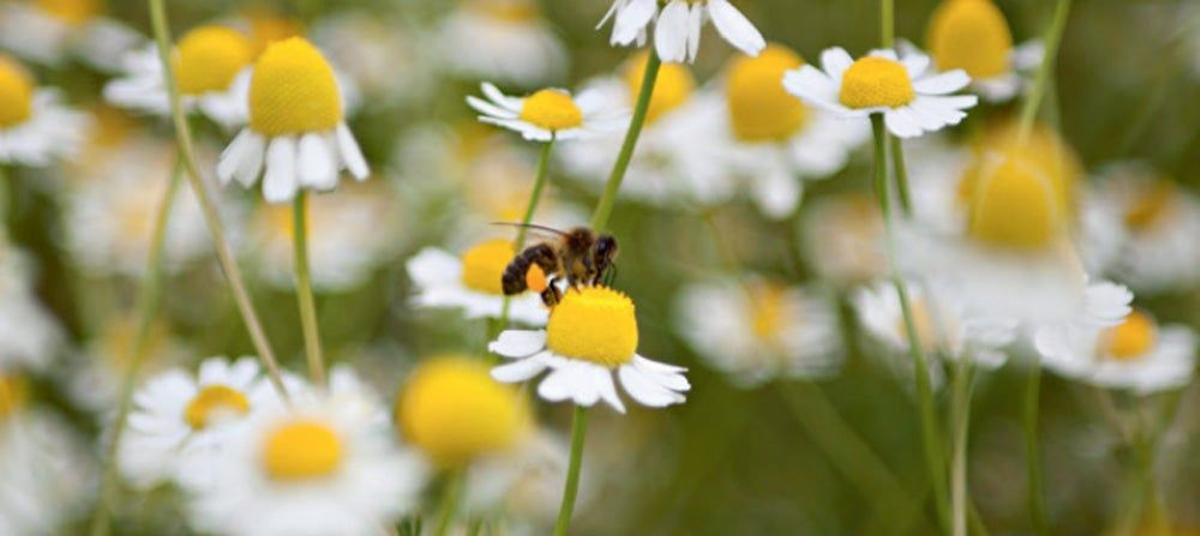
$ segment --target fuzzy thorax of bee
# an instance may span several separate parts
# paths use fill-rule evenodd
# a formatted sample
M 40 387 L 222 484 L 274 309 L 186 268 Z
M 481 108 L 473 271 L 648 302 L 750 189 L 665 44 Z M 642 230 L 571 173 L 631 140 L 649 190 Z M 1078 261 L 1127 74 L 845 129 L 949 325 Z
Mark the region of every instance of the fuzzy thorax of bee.
M 610 368 L 616 368 L 631 361 L 636 352 L 639 334 L 634 305 L 631 299 L 621 292 L 602 286 L 588 286 L 568 290 L 557 305 L 552 309 L 547 327 L 547 347 L 556 354 L 592 362 Z

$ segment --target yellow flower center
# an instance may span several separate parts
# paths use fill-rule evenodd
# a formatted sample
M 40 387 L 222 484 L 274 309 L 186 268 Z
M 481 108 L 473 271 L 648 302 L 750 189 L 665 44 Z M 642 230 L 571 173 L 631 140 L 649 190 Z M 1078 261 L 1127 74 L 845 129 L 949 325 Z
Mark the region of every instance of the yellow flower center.
M 261 459 L 268 476 L 275 480 L 292 482 L 326 477 L 334 473 L 340 466 L 343 460 L 343 445 L 338 433 L 328 425 L 317 420 L 297 419 L 279 426 L 271 431 L 262 446 Z
M 25 122 L 32 114 L 32 109 L 34 86 L 32 78 L 22 65 L 5 55 L 0 54 L 0 128 L 11 127 Z
M 547 327 L 547 348 L 561 356 L 579 359 L 614 368 L 631 361 L 635 354 L 638 342 L 638 329 L 633 302 L 621 292 L 604 287 L 597 286 L 567 291 L 561 302 L 552 309 Z
M 35 4 L 40 10 L 69 25 L 76 26 L 88 21 L 100 13 L 103 9 L 102 0 L 36 0 Z
M 243 15 L 249 21 L 250 31 L 250 40 L 255 58 L 264 51 L 273 43 L 293 37 L 302 36 L 304 32 L 303 25 L 297 20 L 286 17 L 267 9 L 252 9 Z
M 1018 128 L 1016 122 L 1008 121 L 988 128 L 977 144 L 976 150 L 979 155 L 985 155 L 990 152 L 1017 155 L 1041 170 L 1050 181 L 1060 208 L 1068 221 L 1074 221 L 1077 214 L 1077 193 L 1084 174 L 1082 165 L 1073 151 L 1053 129 L 1040 124 L 1031 130 L 1023 144 L 1018 137 Z M 987 158 L 976 158 L 963 177 L 959 192 L 961 199 L 968 202 L 973 196 L 973 191 L 983 168 L 987 167 Z
M 8 375 L 0 373 L 0 423 L 4 422 L 6 419 L 24 407 L 29 397 L 29 387 L 25 380 L 19 376 Z
M 867 56 L 854 62 L 844 73 L 839 95 L 840 102 L 846 106 L 854 109 L 880 107 L 896 108 L 905 105 L 914 100 L 915 94 L 909 75 L 903 65 L 896 61 L 881 57 Z
M 770 44 L 756 57 L 742 56 L 733 61 L 728 74 L 726 92 L 733 132 L 738 139 L 749 142 L 777 141 L 789 138 L 805 124 L 809 114 L 804 104 L 785 90 L 781 82 L 785 72 L 799 67 L 805 63 L 795 52 L 781 45 Z
M 685 64 L 671 63 L 663 63 L 659 70 L 647 110 L 646 121 L 652 123 L 664 114 L 677 108 L 689 99 L 693 92 L 696 84 L 694 76 Z M 648 60 L 648 52 L 639 52 L 627 63 L 624 72 L 624 79 L 629 91 L 631 107 L 634 103 L 633 100 L 640 91 L 644 76 L 645 66 Z
M 484 293 L 499 295 L 503 294 L 502 277 L 505 269 L 515 256 L 515 251 L 511 242 L 503 239 L 494 239 L 477 244 L 461 255 L 462 270 L 461 277 L 463 283 L 467 288 Z M 532 291 L 539 292 L 545 288 L 547 284 L 544 272 L 534 264 L 526 274 L 526 284 Z
M 940 70 L 964 69 L 974 79 L 988 79 L 1007 73 L 1010 69 L 1013 40 L 1008 24 L 1002 12 L 989 0 L 946 0 L 934 11 L 928 30 L 927 43 L 936 66 Z
M 193 430 L 202 430 L 219 419 L 231 416 L 244 416 L 249 412 L 250 408 L 249 400 L 242 392 L 224 385 L 209 385 L 201 389 L 193 398 L 185 408 L 184 418 Z
M 1157 327 L 1155 321 L 1145 313 L 1135 310 L 1129 314 L 1122 323 L 1106 330 L 1099 339 L 1102 353 L 1107 356 L 1117 360 L 1127 361 L 1140 359 L 1153 349 L 1157 340 Z
M 177 77 L 180 92 L 186 95 L 195 95 L 227 89 L 240 71 L 250 64 L 253 58 L 252 46 L 249 40 L 239 32 L 229 28 L 217 26 L 204 26 L 188 32 L 178 43 L 173 61 L 174 71 Z
M 1176 187 L 1170 181 L 1158 179 L 1150 185 L 1133 200 L 1126 211 L 1124 217 L 1125 225 L 1130 229 L 1136 232 L 1144 231 L 1154 226 L 1157 222 L 1161 221 L 1175 209 L 1177 196 Z
M 469 3 L 467 8 L 497 21 L 518 24 L 528 23 L 537 19 L 539 15 L 538 7 L 530 0 L 481 0 Z
M 333 70 L 318 50 L 303 38 L 293 37 L 270 45 L 255 63 L 250 90 L 250 126 L 256 131 L 267 136 L 293 135 L 308 132 L 332 131 L 342 120 L 343 116 L 340 94 Z
M 563 91 L 555 89 L 543 89 L 536 92 L 525 99 L 519 117 L 523 120 L 544 129 L 554 131 L 573 128 L 581 126 L 583 121 L 582 113 L 569 94 Z
M 450 467 L 461 465 L 480 455 L 504 451 L 514 446 L 531 428 L 531 415 L 527 399 L 511 387 L 496 382 L 490 376 L 488 366 L 478 359 L 458 356 L 444 356 L 427 360 L 413 372 L 396 403 L 395 416 L 406 440 L 418 446 L 440 465 Z
M 1044 248 L 1065 231 L 1064 215 L 1050 179 L 1034 162 L 1018 154 L 996 155 L 987 155 L 987 162 L 981 170 L 971 201 L 968 226 L 970 236 L 987 245 L 1009 249 L 1034 250 Z
M 769 283 L 763 283 L 751 287 L 748 291 L 752 332 L 758 339 L 769 340 L 774 338 L 784 326 L 786 321 L 786 289 L 781 285 Z

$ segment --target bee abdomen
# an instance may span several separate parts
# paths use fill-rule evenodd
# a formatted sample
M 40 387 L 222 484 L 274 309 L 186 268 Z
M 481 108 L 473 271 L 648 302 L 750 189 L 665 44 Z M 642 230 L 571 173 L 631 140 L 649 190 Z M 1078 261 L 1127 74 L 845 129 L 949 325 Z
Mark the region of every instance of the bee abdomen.
M 518 294 L 527 290 L 527 285 L 526 274 L 530 265 L 530 261 L 523 255 L 519 255 L 508 264 L 503 273 L 502 278 L 502 288 L 505 295 L 513 295 Z

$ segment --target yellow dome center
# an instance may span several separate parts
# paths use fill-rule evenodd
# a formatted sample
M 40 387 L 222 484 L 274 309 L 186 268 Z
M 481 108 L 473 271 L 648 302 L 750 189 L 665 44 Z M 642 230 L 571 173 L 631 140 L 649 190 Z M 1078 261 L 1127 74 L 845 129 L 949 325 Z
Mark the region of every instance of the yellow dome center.
M 32 114 L 32 109 L 34 86 L 32 78 L 20 63 L 0 53 L 0 128 L 11 127 L 22 123 L 29 119 Z
M 184 419 L 194 430 L 203 430 L 210 424 L 221 418 L 246 415 L 250 409 L 250 402 L 242 392 L 224 385 L 210 385 L 202 388 L 193 398 L 185 408 Z
M 343 460 L 343 445 L 338 433 L 328 425 L 320 421 L 297 419 L 277 427 L 270 432 L 262 448 L 261 459 L 268 476 L 277 481 L 296 481 L 316 479 L 329 476 L 339 468 Z
M 785 288 L 777 284 L 765 283 L 751 287 L 748 291 L 750 308 L 751 330 L 755 337 L 765 340 L 773 339 L 785 325 L 786 321 L 786 295 Z
M 36 0 L 35 4 L 39 9 L 66 24 L 73 26 L 81 25 L 99 14 L 103 8 L 101 0 Z
M 968 225 L 970 237 L 990 246 L 1020 250 L 1034 250 L 1044 248 L 1065 231 L 1064 216 L 1050 180 L 1035 163 L 1019 155 L 989 155 L 987 164 L 982 168 L 971 200 Z
M 568 291 L 560 302 L 552 309 L 547 327 L 547 347 L 560 356 L 579 359 L 614 368 L 631 361 L 636 352 L 638 341 L 638 329 L 633 302 L 624 294 L 608 288 L 597 286 Z
M 1003 13 L 989 0 L 945 0 L 933 13 L 928 30 L 927 44 L 936 66 L 940 70 L 964 69 L 973 79 L 989 79 L 1009 72 L 1013 45 L 1012 35 Z
M 470 289 L 490 294 L 503 294 L 502 277 L 505 269 L 515 256 L 514 249 L 511 242 L 501 239 L 495 239 L 480 243 L 469 249 L 461 255 L 462 270 L 461 275 L 463 284 Z
M 805 63 L 797 53 L 781 45 L 769 44 L 757 57 L 739 56 L 729 68 L 726 91 L 731 122 L 735 136 L 742 141 L 753 142 L 777 141 L 789 138 L 803 126 L 808 116 L 808 110 L 802 102 L 784 89 L 782 81 L 785 72 L 799 67 Z
M 531 428 L 531 415 L 527 399 L 511 387 L 496 382 L 490 376 L 488 367 L 481 360 L 455 356 L 431 358 L 417 368 L 410 377 L 396 403 L 396 420 L 406 440 L 418 446 L 440 465 L 450 467 L 466 463 L 480 455 L 502 452 L 514 446 Z
M 1145 313 L 1135 310 L 1129 314 L 1122 323 L 1107 330 L 1101 335 L 1100 342 L 1101 350 L 1103 354 L 1114 359 L 1123 361 L 1134 360 L 1141 358 L 1154 348 L 1157 340 L 1157 327 L 1155 321 Z
M 270 44 L 255 64 L 250 90 L 250 126 L 256 131 L 267 136 L 293 135 L 302 133 L 331 131 L 342 121 L 343 115 L 340 94 L 333 70 L 318 50 L 303 38 L 294 37 Z
M 29 396 L 29 389 L 25 380 L 19 376 L 8 375 L 0 373 L 0 423 L 4 422 L 7 418 L 15 413 L 25 406 Z
M 980 156 L 993 152 L 1018 156 L 1042 171 L 1051 183 L 1056 199 L 1065 218 L 1073 222 L 1077 214 L 1077 198 L 1078 186 L 1084 175 L 1083 167 L 1075 153 L 1054 130 L 1043 125 L 1039 125 L 1032 129 L 1023 144 L 1019 139 L 1017 125 L 1010 120 L 988 128 L 977 144 L 976 150 Z M 969 203 L 981 172 L 988 162 L 987 158 L 976 158 L 963 177 L 959 192 L 961 198 Z
M 1131 230 L 1138 232 L 1152 228 L 1157 222 L 1161 221 L 1174 209 L 1177 197 L 1176 187 L 1168 180 L 1155 180 L 1129 204 L 1124 216 L 1125 225 Z
M 652 123 L 666 113 L 677 108 L 689 99 L 694 91 L 696 83 L 693 75 L 685 64 L 673 63 L 663 63 L 659 69 L 647 111 L 646 119 L 647 123 Z M 640 91 L 644 76 L 645 67 L 648 60 L 648 52 L 639 52 L 627 63 L 624 72 L 624 79 L 630 94 L 630 107 L 635 104 L 634 100 Z
M 853 109 L 882 107 L 896 108 L 907 104 L 915 98 L 915 92 L 908 74 L 904 66 L 896 61 L 880 57 L 868 56 L 855 61 L 844 74 L 839 94 L 839 100 L 844 105 Z
M 582 113 L 569 94 L 563 91 L 555 89 L 542 89 L 526 98 L 519 115 L 520 119 L 547 130 L 555 131 L 573 128 L 581 126 L 583 121 Z
M 255 58 L 267 49 L 269 45 L 293 37 L 302 36 L 304 32 L 303 26 L 299 21 L 278 14 L 266 9 L 252 9 L 243 15 L 249 21 L 250 31 L 250 40 Z
M 187 95 L 197 95 L 209 92 L 226 90 L 239 72 L 251 63 L 253 56 L 252 45 L 246 37 L 233 29 L 217 26 L 205 26 L 193 30 L 184 35 L 177 45 L 176 53 L 173 59 L 173 68 L 178 81 L 180 93 Z

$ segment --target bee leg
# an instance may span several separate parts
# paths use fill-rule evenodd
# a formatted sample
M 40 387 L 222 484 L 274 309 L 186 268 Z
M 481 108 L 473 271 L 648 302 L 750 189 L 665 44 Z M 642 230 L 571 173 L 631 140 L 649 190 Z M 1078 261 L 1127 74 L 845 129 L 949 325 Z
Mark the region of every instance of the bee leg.
M 617 265 L 613 263 L 609 265 L 609 269 L 602 274 L 598 275 L 598 279 L 602 277 L 604 286 L 611 287 L 617 277 L 618 269 Z
M 553 282 L 550 282 L 540 295 L 543 302 L 548 308 L 552 308 L 560 302 L 562 296 L 561 292 Z

